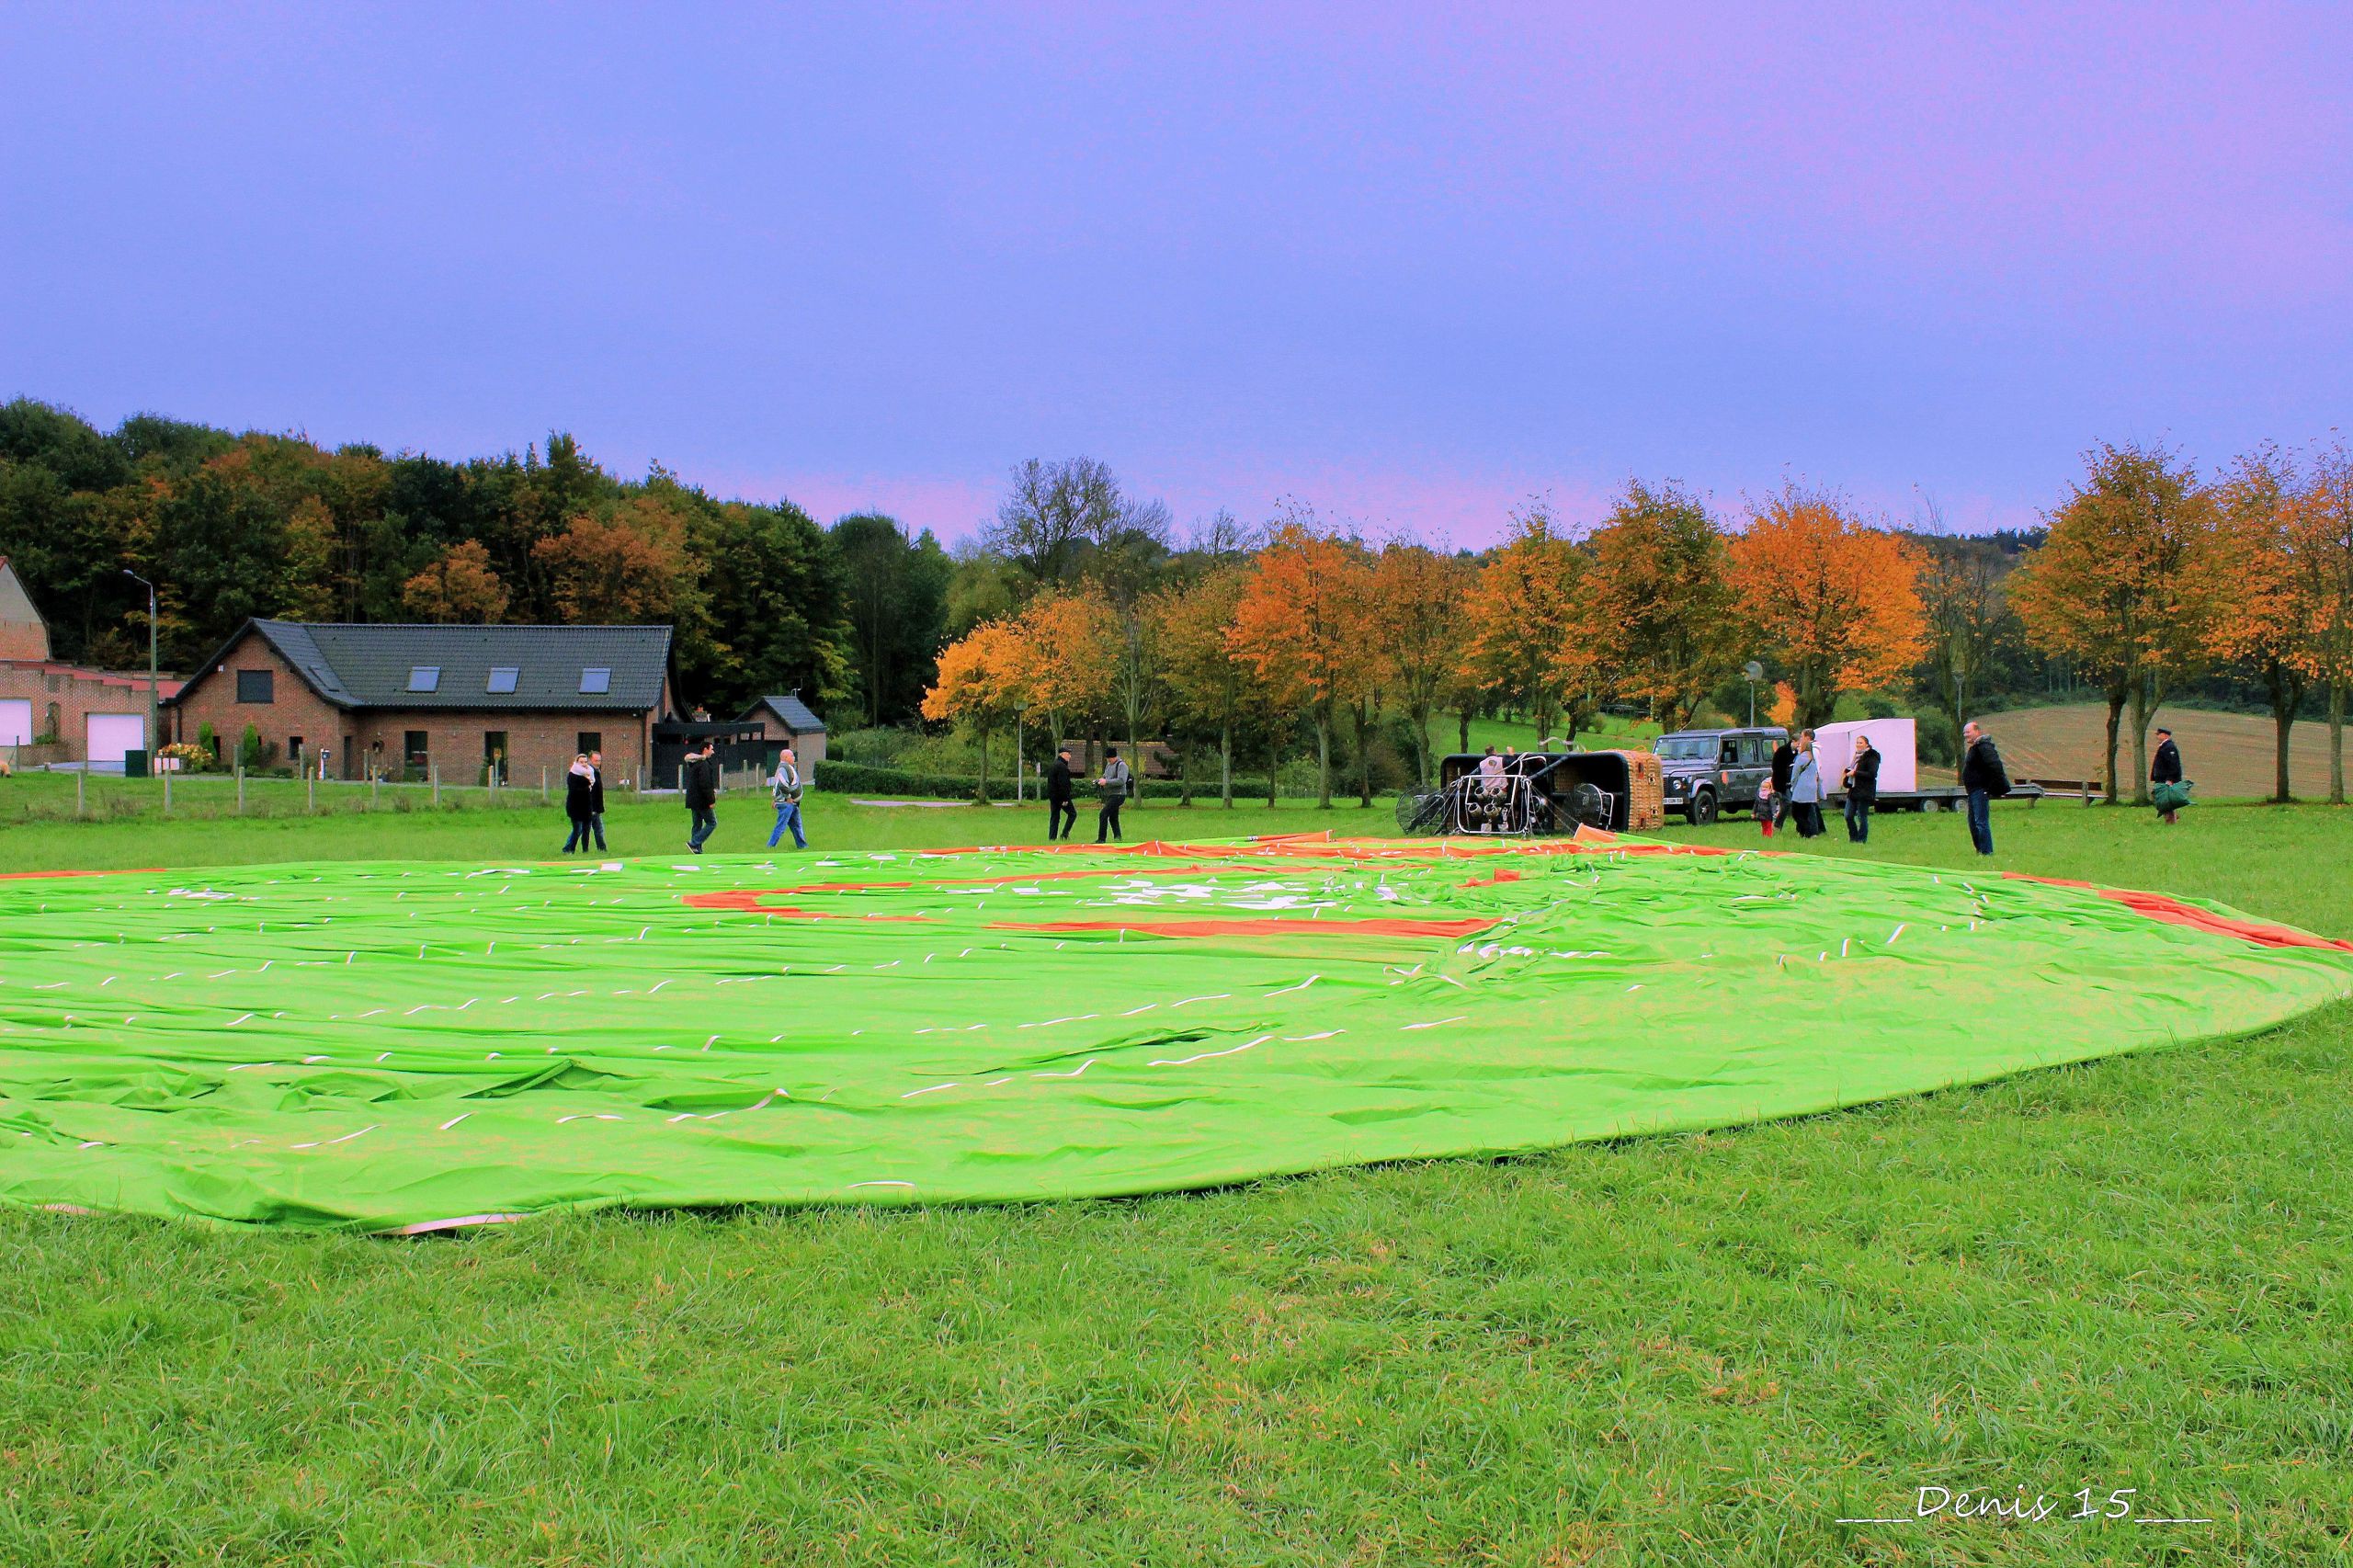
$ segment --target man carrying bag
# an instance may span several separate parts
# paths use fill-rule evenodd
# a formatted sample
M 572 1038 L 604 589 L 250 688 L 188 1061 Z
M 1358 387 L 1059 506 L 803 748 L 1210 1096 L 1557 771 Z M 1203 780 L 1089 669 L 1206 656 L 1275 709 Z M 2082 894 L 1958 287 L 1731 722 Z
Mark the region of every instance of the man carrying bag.
M 1103 773 L 1097 781 L 1101 803 L 1098 817 L 1098 844 L 1120 840 L 1120 810 L 1131 791 L 1131 775 L 1128 764 L 1121 760 L 1116 748 L 1107 748 Z

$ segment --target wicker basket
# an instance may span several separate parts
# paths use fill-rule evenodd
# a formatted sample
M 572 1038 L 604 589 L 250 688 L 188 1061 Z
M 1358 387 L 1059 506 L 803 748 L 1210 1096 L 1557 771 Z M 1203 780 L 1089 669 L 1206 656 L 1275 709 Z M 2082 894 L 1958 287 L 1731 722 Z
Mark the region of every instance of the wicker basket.
M 1665 819 L 1663 768 L 1657 756 L 1647 751 L 1620 750 L 1618 754 L 1626 759 L 1631 787 L 1626 832 L 1642 833 L 1663 829 Z

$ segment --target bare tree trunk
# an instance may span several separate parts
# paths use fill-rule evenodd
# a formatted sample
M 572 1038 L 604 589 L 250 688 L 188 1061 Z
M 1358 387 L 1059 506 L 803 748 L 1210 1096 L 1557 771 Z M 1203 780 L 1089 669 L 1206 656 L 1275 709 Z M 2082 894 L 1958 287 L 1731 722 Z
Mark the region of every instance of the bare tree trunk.
M 1315 717 L 1318 761 L 1318 810 L 1329 810 L 1332 804 L 1331 783 L 1330 740 L 1331 722 L 1329 714 L 1319 705 Z
M 1420 787 L 1427 791 L 1430 784 L 1433 744 L 1430 733 L 1430 710 L 1424 707 L 1413 714 L 1417 749 L 1416 755 L 1417 773 Z
M 2328 803 L 2337 805 L 2345 804 L 2343 730 L 2347 703 L 2347 683 L 2340 677 L 2332 679 L 2330 686 L 2328 720 L 2330 733 L 2330 779 Z
M 2111 688 L 2108 694 L 2108 707 L 2105 735 L 2104 781 L 2106 804 L 2118 804 L 2119 795 L 2116 772 L 2116 762 L 2119 744 L 2120 719 L 2125 695 L 2121 690 Z
M 1458 754 L 1467 755 L 1471 749 L 1470 726 L 1471 714 L 1469 708 L 1458 709 L 1459 734 Z
M 1279 790 L 1278 776 L 1283 737 L 1270 732 L 1267 745 L 1267 805 L 1270 810 L 1277 806 Z
M 2291 801 L 2290 781 L 2290 745 L 2295 712 L 2302 692 L 2284 667 L 2275 664 L 2269 671 L 2269 683 L 2275 723 L 2275 802 L 2285 804 Z
M 1179 807 L 1191 806 L 1194 774 L 1191 763 L 1196 743 L 1188 730 L 1178 750 L 1178 761 L 1180 782 Z
M 1359 779 L 1359 805 L 1369 809 L 1371 802 L 1371 789 L 1370 774 L 1369 729 L 1369 701 L 1358 701 L 1354 714 Z
M 988 776 L 989 730 L 982 727 L 979 732 L 979 773 L 977 799 L 984 803 L 988 801 L 987 785 Z
M 1221 775 L 1221 797 L 1222 809 L 1232 810 L 1234 804 L 1232 774 L 1232 724 L 1230 719 L 1222 722 L 1220 738 Z
M 2131 692 L 2135 780 L 2132 801 L 2137 805 L 2148 805 L 2149 792 L 2147 749 L 2147 726 L 2150 721 L 2152 704 L 2149 680 L 2143 676 L 2133 680 Z

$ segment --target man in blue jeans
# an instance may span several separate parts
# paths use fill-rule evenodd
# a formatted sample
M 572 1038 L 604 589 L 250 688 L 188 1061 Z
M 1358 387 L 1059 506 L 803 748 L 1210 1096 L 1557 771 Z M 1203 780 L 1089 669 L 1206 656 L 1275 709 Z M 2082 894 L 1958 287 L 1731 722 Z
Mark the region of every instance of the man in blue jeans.
M 807 848 L 807 843 L 801 826 L 801 805 L 802 784 L 793 750 L 789 745 L 780 751 L 776 770 L 769 780 L 777 819 L 767 846 L 774 848 L 789 827 L 797 848 Z
M 1980 855 L 1991 856 L 1994 850 L 1990 816 L 1990 800 L 2008 794 L 2011 783 L 1993 741 L 1973 720 L 1964 726 L 1963 738 L 1966 748 L 1960 778 L 1967 795 L 1967 811 L 1972 841 Z

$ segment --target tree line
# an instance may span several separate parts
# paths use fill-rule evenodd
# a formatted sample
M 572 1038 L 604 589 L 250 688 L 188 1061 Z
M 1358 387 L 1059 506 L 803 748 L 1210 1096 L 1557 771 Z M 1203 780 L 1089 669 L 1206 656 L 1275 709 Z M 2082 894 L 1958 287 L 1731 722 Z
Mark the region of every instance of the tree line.
M 1921 718 L 1924 756 L 1945 759 L 1970 712 L 2018 700 L 2094 695 L 2109 704 L 2108 778 L 2127 738 L 2141 778 L 2149 713 L 2183 696 L 2269 710 L 2279 721 L 2281 795 L 2291 719 L 2318 709 L 2331 721 L 2332 798 L 2342 798 L 2342 722 L 2353 643 L 2353 468 L 2340 442 L 2298 456 L 2267 447 L 2207 477 L 2172 450 L 2101 446 L 2040 528 L 1972 536 L 1946 529 L 1932 505 L 1900 527 L 1825 489 L 1790 483 L 1726 517 L 1677 484 L 1631 483 L 1598 521 L 1574 528 L 1531 500 L 1494 549 L 1474 552 L 1366 533 L 1290 500 L 1248 525 L 1222 510 L 1180 532 L 1165 504 L 1133 495 L 1094 459 L 1020 463 L 979 536 L 952 549 L 875 513 L 820 524 L 796 505 L 717 498 L 658 467 L 634 481 L 604 471 L 562 432 L 522 453 L 459 460 L 136 415 L 104 432 L 68 412 L 22 398 L 0 407 L 0 543 L 49 617 L 60 658 L 120 668 L 144 664 L 145 597 L 126 569 L 159 585 L 165 665 L 188 670 L 249 616 L 369 621 L 674 623 L 684 700 L 730 712 L 763 692 L 799 689 L 836 729 L 953 723 L 986 748 L 1016 727 L 1049 744 L 1073 733 L 1166 740 L 1229 797 L 1235 773 L 1312 757 L 1323 799 L 1343 779 L 1369 799 L 1377 762 L 1427 779 L 1449 714 L 1465 748 L 1474 715 L 1511 714 L 1567 743 L 1610 708 L 1673 726 L 1745 712 L 1747 662 L 1765 665 L 1764 707 L 1781 722 L 1820 723 L 1845 700 Z
M 656 466 L 642 480 L 624 481 L 602 470 L 561 432 L 525 452 L 457 461 L 356 444 L 327 449 L 300 436 L 230 431 L 142 414 L 106 432 L 63 410 L 22 398 L 0 406 L 0 543 L 49 621 L 59 658 L 114 668 L 146 665 L 146 596 L 126 569 L 158 585 L 160 656 L 165 669 L 190 670 L 249 617 L 373 622 L 674 624 L 680 688 L 694 704 L 733 712 L 762 693 L 797 690 L 823 708 L 863 707 L 877 717 L 912 712 L 931 676 L 951 562 L 929 534 L 910 539 L 890 519 L 853 515 L 823 528 L 798 506 L 717 499 Z

